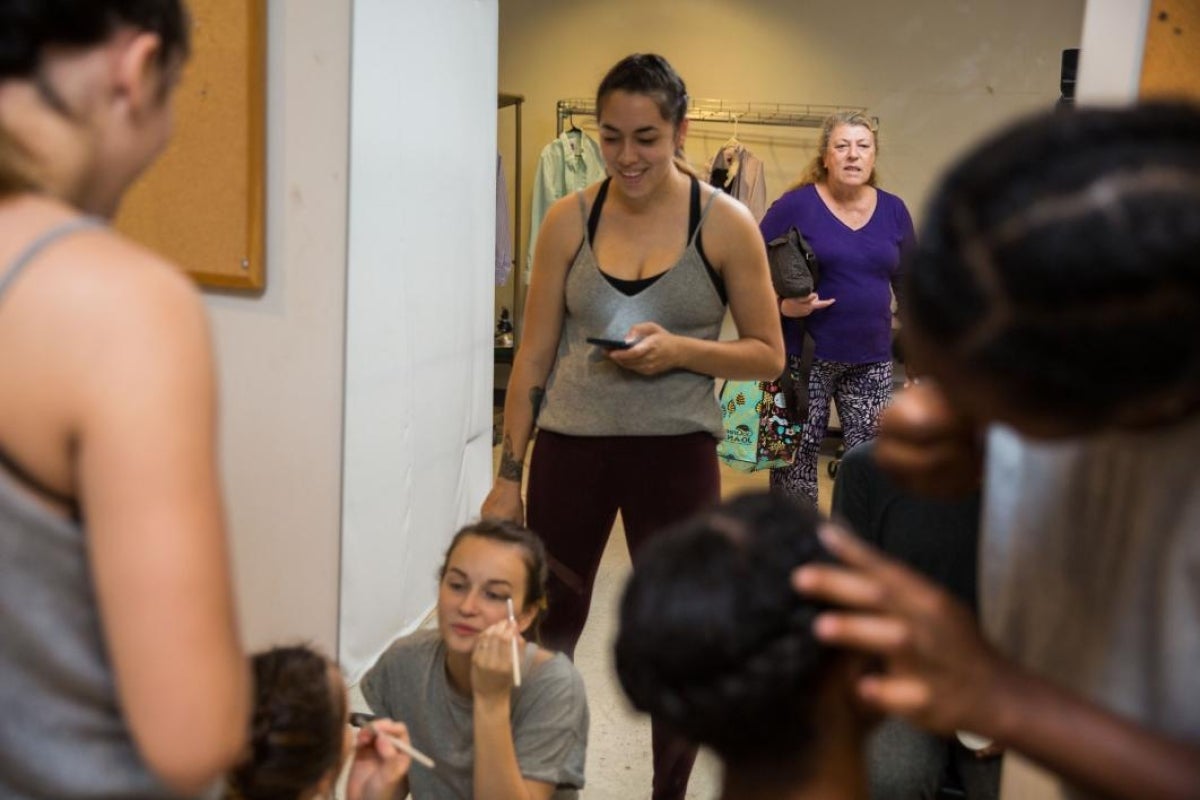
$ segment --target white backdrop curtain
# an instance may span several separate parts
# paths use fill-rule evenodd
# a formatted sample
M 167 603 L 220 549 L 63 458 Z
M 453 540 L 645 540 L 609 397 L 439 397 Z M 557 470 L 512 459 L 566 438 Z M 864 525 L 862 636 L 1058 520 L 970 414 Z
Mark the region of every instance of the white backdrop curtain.
M 417 626 L 435 601 L 435 571 L 451 534 L 475 514 L 491 481 L 492 336 L 496 153 L 497 0 L 354 0 L 352 33 L 345 415 L 339 654 L 347 678 L 354 682 L 393 638 Z

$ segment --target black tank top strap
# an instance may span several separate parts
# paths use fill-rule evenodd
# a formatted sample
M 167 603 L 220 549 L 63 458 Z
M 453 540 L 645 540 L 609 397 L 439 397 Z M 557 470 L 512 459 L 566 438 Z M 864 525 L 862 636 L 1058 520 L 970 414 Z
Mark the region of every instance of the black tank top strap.
M 691 222 L 689 228 L 689 243 L 694 243 L 697 252 L 722 302 L 728 304 L 727 291 L 722 277 L 711 264 L 703 248 L 701 226 L 708 215 L 718 195 L 723 191 L 719 188 L 715 188 L 701 212 L 699 182 L 693 175 L 692 182 Z
M 587 222 L 587 239 L 589 246 L 593 243 L 595 234 L 598 224 L 602 207 L 605 201 L 611 180 L 611 176 L 604 179 L 598 191 L 589 216 Z
M 690 243 L 694 239 L 701 220 L 700 191 L 700 183 L 697 177 L 693 175 L 691 178 L 689 211 L 689 220 L 687 232 L 687 242 Z

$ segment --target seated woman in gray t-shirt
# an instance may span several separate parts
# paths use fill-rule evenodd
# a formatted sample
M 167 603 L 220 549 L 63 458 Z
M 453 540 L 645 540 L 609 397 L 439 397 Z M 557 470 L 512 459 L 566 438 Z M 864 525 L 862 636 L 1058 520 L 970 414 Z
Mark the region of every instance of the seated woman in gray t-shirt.
M 588 714 L 583 681 L 571 661 L 525 640 L 522 635 L 533 628 L 544 605 L 547 566 L 542 542 L 528 530 L 511 522 L 487 520 L 464 527 L 453 539 L 440 572 L 437 630 L 423 630 L 395 641 L 362 679 L 362 693 L 373 712 L 406 723 L 413 745 L 435 760 L 434 770 L 414 764 L 398 796 L 403 798 L 409 789 L 418 800 L 477 797 L 475 786 L 486 786 L 494 797 L 571 798 L 583 786 Z M 520 686 L 513 671 L 514 652 L 519 653 Z M 516 624 L 509 621 L 508 602 L 511 598 Z

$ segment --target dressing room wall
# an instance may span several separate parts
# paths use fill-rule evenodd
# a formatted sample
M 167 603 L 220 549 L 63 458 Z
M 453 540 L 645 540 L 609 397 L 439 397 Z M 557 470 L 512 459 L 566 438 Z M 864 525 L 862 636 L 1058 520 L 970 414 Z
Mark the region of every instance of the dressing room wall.
M 268 5 L 267 105 L 267 288 L 261 296 L 206 292 L 219 368 L 221 472 L 224 484 L 243 635 L 251 648 L 283 640 L 310 640 L 332 652 L 337 643 L 346 257 L 350 4 L 310 0 L 272 0 Z
M 500 9 L 500 86 L 504 91 L 525 94 L 524 173 L 523 209 L 529 209 L 529 190 L 541 147 L 555 136 L 554 102 L 561 97 L 591 96 L 607 68 L 627 53 L 650 50 L 665 55 L 684 77 L 693 98 L 863 106 L 881 119 L 880 167 L 883 187 L 902 196 L 917 218 L 936 173 L 981 133 L 1021 113 L 1049 107 L 1058 99 L 1061 50 L 1079 46 L 1085 0 L 958 0 L 914 0 L 898 4 L 889 0 L 865 0 L 849 5 L 811 0 L 656 0 L 606 0 L 600 3 L 558 3 L 541 0 L 503 0 Z M 789 186 L 814 151 L 815 131 L 739 126 L 738 138 L 764 161 L 769 202 Z M 693 164 L 703 164 L 732 133 L 730 126 L 693 122 L 686 151 Z M 499 125 L 500 152 L 511 154 L 512 125 Z M 579 117 L 580 128 L 595 131 Z

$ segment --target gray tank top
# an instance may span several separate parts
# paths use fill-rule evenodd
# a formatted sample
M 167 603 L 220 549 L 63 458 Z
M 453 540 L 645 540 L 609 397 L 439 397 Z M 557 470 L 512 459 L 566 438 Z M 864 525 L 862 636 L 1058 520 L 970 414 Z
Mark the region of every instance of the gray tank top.
M 86 531 L 80 522 L 59 516 L 34 499 L 31 488 L 9 469 L 0 470 L 0 798 L 166 798 L 174 796 L 144 766 L 122 717 L 100 625 L 87 554 Z M 74 232 L 104 225 L 99 219 L 79 218 L 57 227 L 33 242 L 0 276 L 0 301 L 21 270 L 28 266 L 46 246 Z
M 717 340 L 726 308 L 695 245 L 717 192 L 710 197 L 680 259 L 657 280 L 631 297 L 620 292 L 602 274 L 587 234 L 587 205 L 582 191 L 577 193 L 586 236 L 568 271 L 565 287 L 565 313 L 556 361 L 548 380 L 538 426 L 549 431 L 576 436 L 677 435 L 706 430 L 719 440 L 724 432 L 712 377 L 682 369 L 648 377 L 619 367 L 597 347 L 585 341 L 589 337 L 622 338 L 633 324 L 650 321 L 677 335 Z

